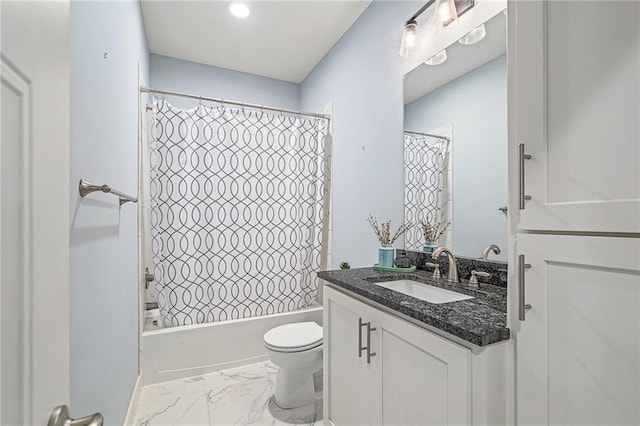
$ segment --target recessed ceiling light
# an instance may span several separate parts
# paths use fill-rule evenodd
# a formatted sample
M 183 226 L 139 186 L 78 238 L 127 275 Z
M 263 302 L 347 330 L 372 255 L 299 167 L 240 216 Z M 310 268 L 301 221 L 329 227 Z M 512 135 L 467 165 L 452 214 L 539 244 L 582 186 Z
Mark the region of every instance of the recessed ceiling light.
M 241 18 L 245 18 L 249 16 L 250 12 L 249 8 L 246 4 L 237 2 L 232 2 L 228 4 L 228 9 L 231 14 L 236 17 Z

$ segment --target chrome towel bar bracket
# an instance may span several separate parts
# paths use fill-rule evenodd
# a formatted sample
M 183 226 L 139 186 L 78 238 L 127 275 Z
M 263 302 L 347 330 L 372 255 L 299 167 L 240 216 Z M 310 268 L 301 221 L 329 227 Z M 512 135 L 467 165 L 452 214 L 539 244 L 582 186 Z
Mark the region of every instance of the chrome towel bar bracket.
M 109 185 L 95 185 L 88 182 L 83 179 L 79 180 L 79 192 L 81 197 L 84 197 L 94 192 L 100 192 L 113 194 L 119 197 L 119 204 L 122 205 L 129 202 L 137 203 L 138 199 L 137 198 L 123 193 L 110 187 Z

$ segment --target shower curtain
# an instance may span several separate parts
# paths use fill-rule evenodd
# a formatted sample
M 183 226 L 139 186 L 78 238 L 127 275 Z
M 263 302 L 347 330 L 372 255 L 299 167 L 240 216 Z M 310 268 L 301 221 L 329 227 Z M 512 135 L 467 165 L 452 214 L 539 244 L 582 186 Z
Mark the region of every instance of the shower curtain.
M 414 224 L 407 231 L 405 235 L 405 248 L 411 250 L 422 250 L 422 246 L 425 241 L 422 232 L 420 221 L 439 224 L 450 220 L 451 216 L 450 208 L 449 173 L 449 167 L 450 144 L 447 139 L 413 133 L 404 133 L 404 162 L 405 222 Z M 446 231 L 439 241 L 439 245 L 444 246 L 449 245 L 446 240 L 448 236 Z
M 327 230 L 323 220 L 329 201 L 325 179 L 328 175 L 330 144 L 327 119 L 306 117 L 224 106 L 208 107 L 201 105 L 189 110 L 178 109 L 161 98 L 154 102 L 153 139 L 151 143 L 151 219 L 152 249 L 160 314 L 165 327 L 220 321 L 292 311 L 310 305 L 317 292 L 316 273 L 325 261 L 327 249 L 321 245 Z

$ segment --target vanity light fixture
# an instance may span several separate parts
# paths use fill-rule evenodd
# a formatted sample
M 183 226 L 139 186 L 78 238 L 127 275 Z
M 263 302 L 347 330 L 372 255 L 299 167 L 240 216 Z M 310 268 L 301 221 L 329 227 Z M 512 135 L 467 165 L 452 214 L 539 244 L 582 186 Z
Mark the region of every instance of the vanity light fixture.
M 430 0 L 420 8 L 416 13 L 405 22 L 401 40 L 400 52 L 400 56 L 405 58 L 410 56 L 413 51 L 417 48 L 419 43 L 417 18 L 432 5 L 435 4 L 433 13 L 432 26 L 435 30 L 434 33 L 437 34 L 440 28 L 451 24 L 456 21 L 463 14 L 475 5 L 475 0 Z M 444 52 L 444 58 L 441 63 L 446 59 L 446 52 Z M 442 55 L 442 52 L 434 56 Z
M 405 25 L 402 36 L 401 43 L 400 52 L 400 56 L 405 58 L 409 57 L 417 45 L 417 20 L 409 20 Z
M 435 12 L 438 20 L 441 25 L 446 26 L 454 22 L 458 19 L 458 15 L 454 1 L 455 0 L 437 0 L 437 4 L 435 8 Z
M 439 52 L 427 60 L 426 59 L 425 64 L 434 66 L 437 65 L 444 63 L 447 59 L 447 54 L 446 49 L 443 49 L 443 50 Z
M 248 6 L 246 4 L 238 2 L 230 2 L 227 7 L 230 13 L 234 16 L 238 18 L 245 18 L 249 16 L 250 14 L 250 10 Z
M 486 31 L 485 26 L 486 25 L 482 24 L 477 27 L 464 36 L 458 40 L 460 44 L 467 45 L 471 45 L 476 43 L 482 40 L 486 35 Z

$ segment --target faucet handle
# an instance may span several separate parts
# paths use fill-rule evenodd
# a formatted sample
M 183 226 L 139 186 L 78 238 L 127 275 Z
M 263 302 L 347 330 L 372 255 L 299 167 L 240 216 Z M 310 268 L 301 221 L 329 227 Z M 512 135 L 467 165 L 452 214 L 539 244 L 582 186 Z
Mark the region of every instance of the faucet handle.
M 479 287 L 479 282 L 477 278 L 478 276 L 487 278 L 491 276 L 491 274 L 483 271 L 480 271 L 472 270 L 470 279 L 469 283 L 469 287 L 471 288 L 478 289 Z
M 432 278 L 435 279 L 440 279 L 441 277 L 441 275 L 439 267 L 440 267 L 439 264 L 427 262 L 425 263 L 425 267 L 429 267 L 434 268 L 434 270 Z

